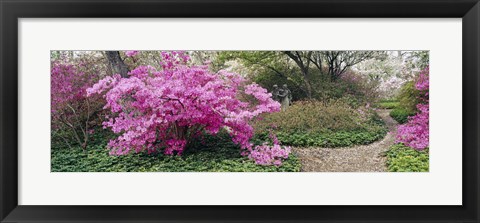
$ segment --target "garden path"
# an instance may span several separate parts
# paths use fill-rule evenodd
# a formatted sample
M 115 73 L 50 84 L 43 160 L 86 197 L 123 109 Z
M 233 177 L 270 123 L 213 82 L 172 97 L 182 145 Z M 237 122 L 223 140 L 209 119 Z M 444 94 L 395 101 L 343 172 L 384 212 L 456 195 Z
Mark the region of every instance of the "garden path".
M 304 172 L 386 172 L 386 158 L 383 154 L 395 143 L 395 134 L 398 123 L 389 116 L 390 110 L 386 109 L 376 111 L 384 121 L 389 131 L 385 137 L 381 140 L 368 145 L 362 145 L 353 147 L 335 148 L 318 148 L 314 147 L 302 148 L 299 147 L 293 148 L 293 152 L 299 157 L 302 165 L 301 171 Z

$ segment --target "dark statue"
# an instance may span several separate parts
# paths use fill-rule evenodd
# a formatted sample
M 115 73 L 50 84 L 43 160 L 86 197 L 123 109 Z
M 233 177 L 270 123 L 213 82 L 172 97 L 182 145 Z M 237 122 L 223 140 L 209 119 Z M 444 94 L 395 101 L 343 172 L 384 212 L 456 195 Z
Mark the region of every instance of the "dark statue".
M 290 90 L 288 88 L 286 84 L 285 84 L 281 87 L 283 88 L 278 88 L 277 84 L 273 86 L 272 94 L 272 98 L 276 101 L 280 102 L 281 106 L 281 110 L 284 111 L 289 107 L 292 101 L 292 94 Z

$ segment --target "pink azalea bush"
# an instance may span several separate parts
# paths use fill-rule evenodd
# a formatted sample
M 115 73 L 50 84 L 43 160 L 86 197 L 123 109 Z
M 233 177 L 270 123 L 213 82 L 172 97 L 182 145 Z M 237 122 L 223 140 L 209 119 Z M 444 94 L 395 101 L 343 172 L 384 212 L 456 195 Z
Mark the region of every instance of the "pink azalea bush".
M 162 69 L 158 70 L 151 66 L 140 66 L 130 72 L 128 78 L 121 78 L 119 74 L 104 78 L 87 90 L 89 96 L 97 94 L 104 95 L 106 102 L 105 109 L 109 109 L 114 114 L 103 123 L 105 128 L 111 128 L 113 132 L 119 134 L 118 138 L 110 141 L 108 145 L 113 155 L 120 155 L 127 154 L 132 150 L 136 152 L 144 151 L 153 152 L 163 149 L 164 154 L 181 155 L 189 141 L 199 136 L 204 132 L 214 135 L 222 129 L 226 129 L 234 141 L 248 154 L 255 149 L 250 141 L 253 136 L 253 128 L 250 123 L 261 114 L 279 111 L 281 105 L 272 99 L 267 90 L 254 83 L 246 85 L 246 80 L 239 74 L 223 71 L 216 73 L 211 72 L 207 65 L 193 66 L 186 65 L 190 59 L 186 52 L 161 52 L 162 61 L 161 65 Z M 248 103 L 240 98 L 247 98 L 254 99 L 255 103 Z
M 415 82 L 416 89 L 423 92 L 424 98 L 426 100 L 428 100 L 428 96 L 429 84 L 429 67 L 426 67 L 425 69 L 421 71 L 418 78 L 416 84 Z
M 269 145 L 266 141 L 261 145 L 257 145 L 251 150 L 248 156 L 250 159 L 254 160 L 256 164 L 261 165 L 273 165 L 280 166 L 283 160 L 287 159 L 291 151 L 291 147 L 287 146 L 281 146 L 279 141 L 277 137 L 272 132 L 269 136 L 272 141 L 273 145 Z
M 125 55 L 128 57 L 132 57 L 136 56 L 139 52 L 140 51 L 125 51 Z
M 78 79 L 83 79 L 84 73 L 78 71 L 76 67 L 70 64 L 65 64 L 58 62 L 52 63 L 51 72 L 51 110 L 52 114 L 57 114 L 57 111 L 61 110 L 65 107 L 68 102 L 75 100 L 79 100 L 83 99 L 86 94 L 85 90 L 89 87 L 85 81 L 79 82 Z
M 409 118 L 408 122 L 404 124 L 399 126 L 397 130 L 397 141 L 417 150 L 422 150 L 429 147 L 429 99 L 428 101 L 429 93 L 429 69 L 427 66 L 420 74 L 415 84 L 415 88 L 420 91 L 422 96 L 420 101 L 423 103 L 417 104 L 418 113 L 414 116 Z
M 54 133 L 57 130 L 62 130 L 68 134 L 59 135 L 65 142 L 72 141 L 66 138 L 72 137 L 74 141 L 84 148 L 86 147 L 91 130 L 91 124 L 94 114 L 102 108 L 101 98 L 88 98 L 85 90 L 96 82 L 95 75 L 93 72 L 89 72 L 90 64 L 83 62 L 74 65 L 64 61 L 54 61 L 51 65 L 51 107 L 52 129 Z

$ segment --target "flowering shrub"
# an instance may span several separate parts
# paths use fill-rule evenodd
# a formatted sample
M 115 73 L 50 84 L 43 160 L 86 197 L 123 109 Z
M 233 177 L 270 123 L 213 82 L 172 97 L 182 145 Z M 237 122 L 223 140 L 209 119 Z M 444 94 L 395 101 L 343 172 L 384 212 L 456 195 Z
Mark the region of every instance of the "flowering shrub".
M 366 78 L 370 85 L 375 88 L 374 91 L 380 96 L 384 98 L 390 98 L 397 95 L 399 88 L 404 84 L 405 80 L 407 74 L 411 74 L 411 69 L 408 69 L 406 65 L 406 59 L 403 55 L 399 55 L 395 52 L 390 51 L 386 53 L 385 58 L 374 58 L 363 61 L 357 64 L 352 67 L 353 71 Z
M 429 69 L 427 66 L 420 74 L 415 84 L 416 89 L 420 91 L 421 93 L 420 99 L 421 103 L 417 104 L 418 113 L 414 116 L 410 117 L 409 118 L 407 123 L 398 127 L 397 132 L 397 142 L 403 143 L 407 146 L 411 147 L 418 150 L 423 150 L 429 146 L 429 102 L 428 98 L 429 94 L 428 92 L 429 88 Z
M 429 92 L 428 93 L 429 87 L 429 67 L 427 66 L 421 73 L 420 71 L 419 77 L 416 83 L 415 84 L 416 89 L 423 92 L 423 98 L 424 100 L 428 100 Z
M 78 72 L 77 68 L 70 64 L 66 64 L 58 62 L 52 64 L 51 71 L 51 112 L 55 113 L 65 107 L 67 103 L 71 101 L 84 99 L 85 94 L 85 90 L 89 87 L 85 80 L 79 82 L 78 79 L 83 79 L 84 73 Z
M 365 76 L 361 73 L 350 71 L 346 71 L 340 78 L 338 81 L 332 84 L 333 90 L 338 92 L 336 96 L 338 98 L 350 96 L 357 100 L 364 101 L 373 101 L 378 98 L 380 81 L 375 79 L 372 80 L 369 76 Z M 340 91 L 340 89 L 344 89 L 344 92 Z
M 250 123 L 254 118 L 263 113 L 279 111 L 280 104 L 272 99 L 270 94 L 263 88 L 254 83 L 246 85 L 246 80 L 240 75 L 224 71 L 212 73 L 206 65 L 196 66 L 186 66 L 190 56 L 183 52 L 162 52 L 161 70 L 149 66 L 140 66 L 130 72 L 128 78 L 122 78 L 118 75 L 104 78 L 87 90 L 89 96 L 97 94 L 104 94 L 106 101 L 105 109 L 109 109 L 114 114 L 103 123 L 105 128 L 111 128 L 114 133 L 120 134 L 117 138 L 109 142 L 110 154 L 119 155 L 127 154 L 132 150 L 139 152 L 145 150 L 150 153 L 163 149 L 164 154 L 176 154 L 181 155 L 189 141 L 205 132 L 213 135 L 223 128 L 227 129 L 233 141 L 246 151 L 251 151 L 253 146 L 250 140 L 253 135 L 253 129 Z M 248 103 L 239 99 L 241 95 L 254 98 L 256 103 Z
M 132 57 L 136 56 L 139 52 L 140 51 L 125 51 L 125 55 L 128 57 Z
M 96 81 L 95 77 L 96 73 L 88 70 L 92 68 L 91 64 L 84 62 L 80 62 L 76 65 L 63 61 L 56 61 L 51 64 L 51 105 L 52 133 L 63 133 L 55 135 L 61 138 L 69 147 L 72 141 L 70 138 L 85 149 L 91 132 L 92 121 L 94 114 L 102 108 L 101 98 L 87 98 L 86 89 Z
M 274 165 L 279 166 L 282 164 L 282 160 L 287 159 L 291 151 L 291 147 L 285 146 L 282 147 L 277 137 L 271 132 L 269 136 L 272 141 L 273 145 L 269 145 L 266 141 L 262 145 L 258 145 L 253 148 L 248 156 L 250 159 L 254 160 L 256 164 L 263 165 Z

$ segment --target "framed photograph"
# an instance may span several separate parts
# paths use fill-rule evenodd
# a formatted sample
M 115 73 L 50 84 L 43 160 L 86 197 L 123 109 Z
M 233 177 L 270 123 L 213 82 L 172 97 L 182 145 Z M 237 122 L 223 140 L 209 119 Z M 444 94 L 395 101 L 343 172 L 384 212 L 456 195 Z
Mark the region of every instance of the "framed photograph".
M 480 6 L 477 0 L 355 1 L 332 0 L 294 1 L 287 0 L 259 1 L 109 1 L 68 0 L 0 1 L 1 26 L 0 199 L 0 222 L 335 222 L 479 222 L 479 149 L 478 136 L 479 39 Z

